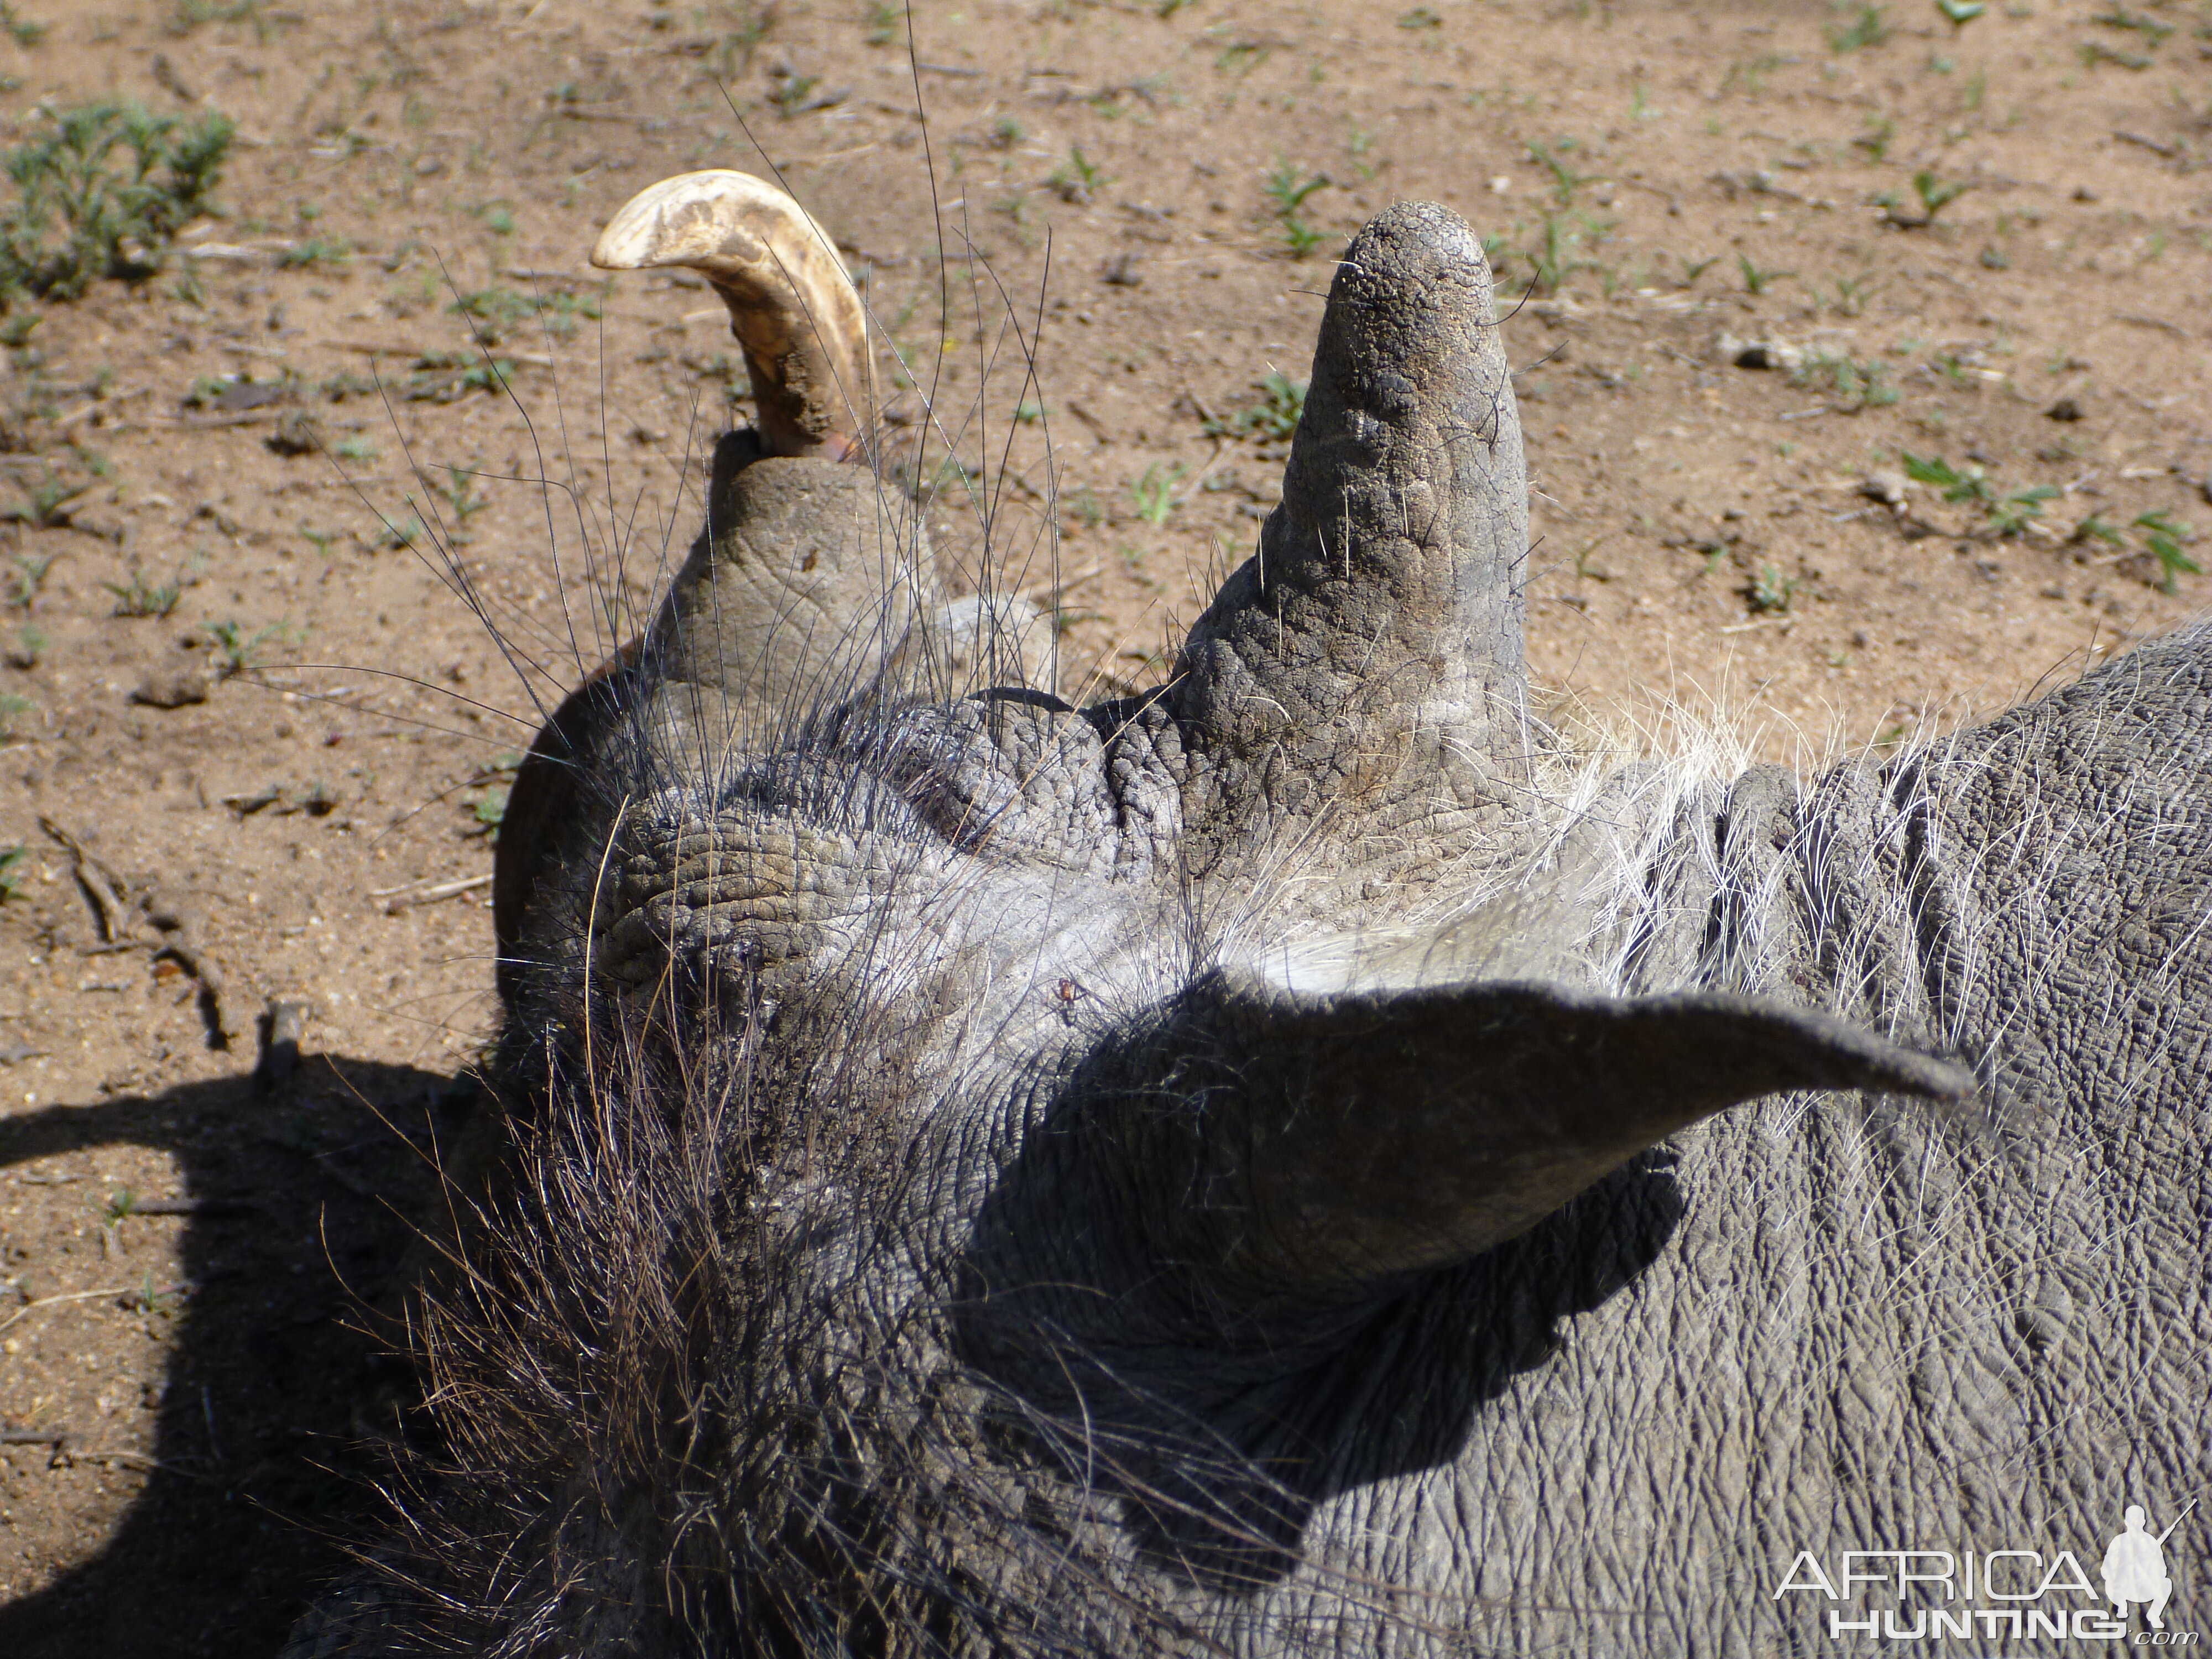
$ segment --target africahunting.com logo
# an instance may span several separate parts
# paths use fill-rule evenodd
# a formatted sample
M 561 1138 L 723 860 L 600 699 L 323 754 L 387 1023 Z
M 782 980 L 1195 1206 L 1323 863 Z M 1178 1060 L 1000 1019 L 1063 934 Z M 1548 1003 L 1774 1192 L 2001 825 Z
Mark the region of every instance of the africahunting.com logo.
M 2103 1553 L 2094 1581 L 2074 1551 L 2063 1549 L 2049 1557 L 2034 1550 L 2008 1549 L 1975 1553 L 1922 1549 L 1848 1550 L 1832 1561 L 1802 1549 L 1774 1589 L 1774 1598 L 1813 1597 L 1807 1609 L 1823 1613 L 1829 1639 L 1869 1638 L 1877 1643 L 2053 1638 L 2164 1648 L 2198 1645 L 2199 1632 L 2172 1628 L 2166 1617 L 2177 1583 L 2166 1546 L 2197 1501 L 2191 1498 L 2163 1531 L 2153 1534 L 2146 1509 L 2130 1504 Z

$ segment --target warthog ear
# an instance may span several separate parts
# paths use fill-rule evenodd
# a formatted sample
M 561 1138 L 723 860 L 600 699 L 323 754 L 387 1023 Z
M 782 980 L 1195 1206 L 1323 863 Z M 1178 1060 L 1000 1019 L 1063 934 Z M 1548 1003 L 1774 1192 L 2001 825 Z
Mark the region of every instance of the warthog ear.
M 1972 1090 L 1968 1074 L 1829 1016 L 1733 995 L 1702 994 L 1621 1000 L 1516 981 L 1334 993 L 1288 990 L 1238 971 L 1213 970 L 1089 1054 L 1066 1097 L 1091 1160 L 1145 1205 L 1145 1254 L 1156 1269 L 1183 1280 L 1192 1298 L 1229 1317 L 1465 1260 L 1515 1237 L 1658 1140 L 1727 1107 L 1788 1088 L 1858 1089 L 1957 1101 Z
M 725 301 L 748 364 L 764 450 L 771 455 L 843 455 L 866 431 L 872 397 L 865 312 L 830 238 L 788 195 L 762 179 L 733 170 L 708 170 L 665 179 L 635 197 L 610 221 L 591 255 L 593 264 L 610 270 L 681 266 L 704 275 Z
M 1401 202 L 1368 223 L 1345 252 L 1332 286 L 1279 506 L 1263 527 L 1257 555 L 1230 578 L 1184 644 L 1175 696 L 1192 742 L 1213 757 L 1231 827 L 1273 810 L 1307 817 L 1325 803 L 1353 808 L 1426 784 L 1456 756 L 1521 752 L 1522 563 L 1527 549 L 1526 477 L 1510 377 L 1495 319 L 1492 276 L 1479 239 L 1461 217 L 1435 204 Z

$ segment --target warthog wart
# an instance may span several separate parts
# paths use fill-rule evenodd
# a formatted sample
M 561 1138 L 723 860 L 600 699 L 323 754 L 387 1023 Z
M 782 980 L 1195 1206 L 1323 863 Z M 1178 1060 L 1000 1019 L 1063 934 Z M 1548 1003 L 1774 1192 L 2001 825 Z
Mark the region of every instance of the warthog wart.
M 2212 1401 L 2212 635 L 2179 634 L 1979 727 L 1882 763 L 1847 759 L 1815 775 L 1580 753 L 1531 715 L 1521 652 L 1527 490 L 1515 402 L 1479 238 L 1443 208 L 1401 203 L 1362 230 L 1336 270 L 1279 505 L 1154 690 L 1075 708 L 1053 694 L 1048 631 L 1018 599 L 943 597 L 910 500 L 882 477 L 864 315 L 822 233 L 780 191 L 714 172 L 648 190 L 607 228 L 599 264 L 696 268 L 729 300 L 762 416 L 716 451 L 706 526 L 653 627 L 546 724 L 513 793 L 495 889 L 506 1019 L 487 1116 L 411 1323 L 438 1443 L 394 1477 L 394 1518 L 295 1638 L 294 1653 L 904 1655 L 1737 1653 L 1826 1650 L 1828 1601 L 1778 1592 L 1802 1552 L 2093 1550 L 2130 1503 L 2165 1514 L 2212 1476 L 2203 1415 Z

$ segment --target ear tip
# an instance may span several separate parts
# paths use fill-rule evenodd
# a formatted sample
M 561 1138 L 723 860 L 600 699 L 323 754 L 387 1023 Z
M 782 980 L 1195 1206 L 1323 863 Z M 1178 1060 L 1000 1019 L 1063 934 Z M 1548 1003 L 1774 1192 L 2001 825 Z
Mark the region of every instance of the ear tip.
M 1946 1106 L 1961 1103 L 1978 1092 L 1976 1079 L 1966 1069 L 1933 1057 L 1902 1049 L 1894 1049 L 1868 1069 L 1867 1085 L 1889 1092 L 1914 1095 Z
M 1783 1034 L 1795 1057 L 1787 1065 L 1804 1069 L 1791 1086 L 1841 1088 L 1914 1096 L 1943 1105 L 1959 1104 L 1978 1093 L 1978 1081 L 1968 1068 L 1905 1046 L 1850 1020 L 1821 1012 L 1727 996 L 1703 996 L 1685 1000 L 1717 1008 L 1726 1020 L 1745 1019 Z

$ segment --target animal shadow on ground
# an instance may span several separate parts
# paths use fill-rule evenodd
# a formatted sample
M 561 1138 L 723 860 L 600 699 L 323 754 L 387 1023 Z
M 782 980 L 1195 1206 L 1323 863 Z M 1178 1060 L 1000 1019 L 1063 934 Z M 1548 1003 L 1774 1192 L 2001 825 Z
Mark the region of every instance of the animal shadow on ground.
M 127 1143 L 170 1153 L 188 1212 L 177 1247 L 182 1293 L 164 1298 L 156 1285 L 148 1324 L 173 1320 L 148 1478 L 104 1551 L 0 1612 L 0 1653 L 19 1659 L 273 1654 L 314 1591 L 348 1564 L 339 1545 L 377 1473 L 376 1443 L 398 1431 L 412 1391 L 407 1369 L 369 1329 L 434 1195 L 441 1153 L 453 1146 L 474 1093 L 469 1083 L 407 1066 L 316 1055 L 277 1090 L 259 1091 L 251 1076 L 188 1085 L 161 1094 L 30 1112 L 0 1123 L 0 1168 Z M 56 1462 L 101 1447 L 95 1424 L 57 1422 Z M 135 1277 L 129 1259 L 100 1267 L 117 1284 Z

